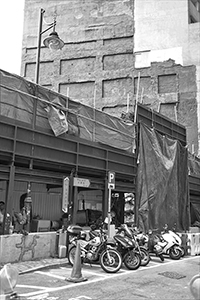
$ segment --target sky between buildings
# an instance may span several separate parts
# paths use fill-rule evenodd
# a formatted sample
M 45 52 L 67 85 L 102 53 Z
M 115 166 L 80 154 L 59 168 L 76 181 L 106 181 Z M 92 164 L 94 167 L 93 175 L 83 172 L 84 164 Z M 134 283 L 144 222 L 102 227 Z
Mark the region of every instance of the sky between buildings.
M 22 40 L 23 28 L 24 6 L 24 0 L 0 0 L 0 25 L 1 31 L 0 54 L 0 68 L 11 73 L 16 73 L 14 74 L 20 75 L 21 62 Z

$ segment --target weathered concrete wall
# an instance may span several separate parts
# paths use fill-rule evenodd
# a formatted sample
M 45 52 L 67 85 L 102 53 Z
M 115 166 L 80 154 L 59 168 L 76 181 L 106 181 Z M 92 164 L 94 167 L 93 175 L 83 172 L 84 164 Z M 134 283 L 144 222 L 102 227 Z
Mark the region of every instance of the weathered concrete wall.
M 200 23 L 189 24 L 188 41 L 188 54 L 186 58 L 185 59 L 185 64 L 192 64 L 200 66 Z
M 183 100 L 184 106 L 179 105 L 179 110 L 183 109 L 182 116 L 179 120 L 184 125 L 186 124 L 188 137 L 192 143 L 195 143 L 195 154 L 200 156 L 200 109 L 199 102 L 200 96 L 199 81 L 200 73 L 198 72 L 200 65 L 200 22 L 190 23 L 189 13 L 194 13 L 195 6 L 187 0 L 178 1 L 158 0 L 150 0 L 144 3 L 139 0 L 135 0 L 134 7 L 135 32 L 134 37 L 135 67 L 138 68 L 150 67 L 152 62 L 161 62 L 172 58 L 177 64 L 181 64 L 184 66 L 189 66 L 193 65 L 197 66 L 196 83 L 197 86 L 196 101 L 189 96 L 185 94 L 187 100 Z M 194 114 L 196 119 L 196 112 L 198 117 L 197 130 L 194 126 L 194 120 L 192 120 L 190 125 L 190 120 L 186 121 L 187 118 L 183 116 L 187 110 Z M 198 138 L 194 135 L 198 132 L 199 148 L 196 147 L 196 142 L 193 142 Z M 197 20 L 199 19 L 200 15 L 196 10 L 195 14 L 198 15 Z M 179 96 L 183 97 L 182 92 Z M 189 86 L 185 83 L 187 88 Z M 192 147 L 190 144 L 190 150 Z
M 198 125 L 198 138 L 199 146 L 198 150 L 199 148 L 198 152 L 199 158 L 200 156 L 200 65 L 198 66 L 197 66 L 196 70 L 197 86 L 197 109 Z
M 195 66 L 184 67 L 180 65 L 175 64 L 173 60 L 171 60 L 161 63 L 152 63 L 150 68 L 135 69 L 135 96 L 137 91 L 138 76 L 139 78 L 139 93 L 138 100 L 159 112 L 185 126 L 187 130 L 187 142 L 191 152 L 195 151 L 197 155 L 198 149 L 198 112 L 199 106 L 197 103 L 197 75 Z
M 126 111 L 128 102 L 131 109 L 136 99 L 137 81 L 139 69 L 148 66 L 156 73 L 150 76 L 144 75 L 140 82 L 140 87 L 143 92 L 143 101 L 154 107 L 171 118 L 176 120 L 188 128 L 188 142 L 195 145 L 195 153 L 198 154 L 197 137 L 200 131 L 199 94 L 198 90 L 191 92 L 195 84 L 189 75 L 179 80 L 174 68 L 173 64 L 161 71 L 157 67 L 152 69 L 151 62 L 175 59 L 178 64 L 189 65 L 200 65 L 200 57 L 199 52 L 200 46 L 199 23 L 188 24 L 188 1 L 169 1 L 151 0 L 144 3 L 140 0 L 114 0 L 110 1 L 104 0 L 88 1 L 80 0 L 72 1 L 25 0 L 25 9 L 22 66 L 21 75 L 34 81 L 38 27 L 39 8 L 43 7 L 46 11 L 44 17 L 47 22 L 51 22 L 55 13 L 57 14 L 57 21 L 56 30 L 65 43 L 64 48 L 60 51 L 53 53 L 42 45 L 41 50 L 40 83 L 48 88 L 58 91 L 63 94 L 104 111 L 120 117 L 122 112 Z M 176 109 L 171 103 L 164 106 L 165 102 L 177 102 Z M 141 51 L 136 57 L 137 64 L 135 66 L 135 55 L 136 51 Z M 183 81 L 184 91 L 178 85 Z M 195 78 L 198 87 L 198 73 Z M 193 68 L 189 66 L 189 70 L 193 73 Z M 45 38 L 49 32 L 41 36 Z M 43 23 L 43 29 L 48 28 Z
M 47 232 L 43 233 L 39 232 L 40 233 L 30 233 L 26 236 L 21 234 L 3 235 L 0 236 L 0 263 L 10 263 L 20 261 L 26 261 L 31 260 L 51 257 L 55 257 L 57 250 L 57 241 L 58 237 L 56 232 Z
M 65 43 L 64 48 L 56 53 L 51 53 L 49 49 L 41 47 L 40 68 L 40 83 L 65 95 L 83 102 L 88 105 L 95 105 L 96 108 L 102 109 L 108 105 L 112 107 L 120 104 L 120 111 L 126 106 L 127 98 L 132 99 L 133 94 L 132 85 L 133 87 L 132 75 L 134 67 L 133 45 L 134 25 L 133 10 L 134 12 L 134 0 L 117 0 L 109 1 L 105 0 L 91 1 L 44 1 L 25 0 L 25 8 L 23 46 L 22 67 L 21 74 L 28 79 L 34 80 L 39 12 L 40 7 L 46 10 L 43 18 L 48 22 L 52 22 L 54 13 L 57 13 L 57 20 L 56 30 L 61 38 Z M 43 38 L 47 37 L 49 32 L 41 36 Z M 44 22 L 42 30 L 46 29 Z

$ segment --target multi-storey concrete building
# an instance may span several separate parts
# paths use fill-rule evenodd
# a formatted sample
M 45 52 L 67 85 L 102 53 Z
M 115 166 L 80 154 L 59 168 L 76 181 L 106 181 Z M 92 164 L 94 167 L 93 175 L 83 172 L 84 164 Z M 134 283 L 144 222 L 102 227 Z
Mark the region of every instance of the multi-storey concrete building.
M 142 0 L 136 0 L 134 13 L 135 27 L 134 41 L 135 63 L 136 68 L 150 68 L 152 62 L 161 62 L 169 59 L 173 59 L 179 68 L 186 74 L 182 77 L 173 67 L 170 72 L 169 67 L 163 72 L 158 71 L 157 76 L 158 81 L 157 92 L 154 88 L 154 106 L 157 99 L 157 107 L 161 108 L 161 112 L 175 119 L 187 127 L 187 138 L 190 151 L 200 155 L 200 0 L 163 1 L 155 0 L 151 0 L 145 1 L 145 6 Z M 158 63 L 157 69 L 162 68 Z M 164 88 L 164 76 L 166 85 Z M 151 91 L 149 97 L 152 98 Z M 185 67 L 181 69 L 180 65 Z M 196 68 L 192 68 L 193 64 Z M 153 68 L 155 70 L 155 63 Z M 188 68 L 190 69 L 188 74 Z
M 64 49 L 53 54 L 42 45 L 40 61 L 40 84 L 106 112 L 119 116 L 125 111 L 133 108 L 136 100 L 140 101 L 181 123 L 187 128 L 189 150 L 199 155 L 200 125 L 200 26 L 199 0 L 184 0 L 170 1 L 150 0 L 146 1 L 136 0 L 114 0 L 110 1 L 102 0 L 87 1 L 75 0 L 67 1 L 27 0 L 25 4 L 23 46 L 21 75 L 34 81 L 35 76 L 36 54 L 38 31 L 39 7 L 45 8 L 44 21 L 51 22 L 56 14 L 56 31 L 65 43 Z M 175 61 L 159 65 L 170 59 Z M 48 28 L 43 21 L 43 29 Z M 45 38 L 48 32 L 41 36 Z M 154 69 L 154 76 L 150 75 Z M 154 62 L 158 62 L 157 67 Z
M 43 46 L 41 48 L 40 79 L 40 84 L 55 90 L 72 98 L 106 111 L 107 106 L 112 113 L 116 106 L 125 107 L 127 102 L 127 97 L 131 98 L 133 93 L 133 81 L 134 59 L 133 51 L 134 21 L 134 1 L 104 1 L 106 0 L 90 1 L 70 0 L 64 1 L 33 1 L 25 1 L 24 37 L 23 42 L 22 71 L 22 75 L 30 79 L 34 80 L 38 27 L 38 13 L 41 6 L 46 10 L 44 18 L 47 22 L 51 22 L 55 13 L 57 17 L 56 31 L 65 43 L 64 48 L 56 53 L 50 53 L 48 49 Z M 43 35 L 43 38 L 49 34 Z M 45 29 L 45 22 L 43 27 Z

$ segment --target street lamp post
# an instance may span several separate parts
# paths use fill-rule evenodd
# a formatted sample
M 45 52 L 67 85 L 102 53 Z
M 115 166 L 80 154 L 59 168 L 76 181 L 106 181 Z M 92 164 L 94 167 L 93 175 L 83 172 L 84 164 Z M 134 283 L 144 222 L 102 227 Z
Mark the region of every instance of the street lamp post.
M 36 64 L 35 77 L 35 81 L 38 85 L 39 81 L 39 72 L 40 58 L 41 42 L 41 38 L 42 34 L 43 34 L 52 28 L 53 28 L 53 30 L 50 34 L 49 37 L 45 38 L 43 42 L 45 46 L 51 49 L 52 50 L 58 50 L 63 48 L 64 44 L 64 43 L 59 37 L 56 31 L 55 30 L 56 22 L 55 17 L 53 22 L 48 24 L 48 23 L 45 24 L 49 27 L 43 31 L 42 32 L 43 18 L 45 11 L 45 10 L 41 8 L 39 13 L 39 17 L 38 36 L 37 47 Z
M 41 38 L 42 34 L 43 34 L 52 28 L 54 30 L 50 33 L 49 37 L 45 38 L 43 42 L 45 46 L 51 49 L 52 50 L 58 50 L 63 48 L 64 44 L 64 43 L 59 37 L 56 31 L 55 30 L 56 23 L 55 16 L 52 23 L 44 23 L 48 26 L 46 30 L 42 31 L 43 19 L 45 11 L 45 10 L 41 8 L 39 12 L 39 21 L 38 32 L 37 49 L 36 60 L 35 79 L 35 83 L 38 84 L 39 82 L 39 72 L 40 60 L 41 42 Z M 33 129 L 33 142 L 34 140 L 35 133 L 34 132 L 36 124 L 36 122 L 37 100 L 35 99 L 34 98 L 33 111 L 33 119 L 32 123 Z M 29 180 L 27 191 L 27 203 L 29 203 L 29 216 L 31 213 L 31 203 L 32 203 L 30 195 L 31 189 L 31 183 Z M 31 158 L 29 166 L 30 170 L 32 169 L 33 163 L 33 158 L 32 158 Z M 32 145 L 32 157 L 33 157 L 34 149 L 34 145 Z

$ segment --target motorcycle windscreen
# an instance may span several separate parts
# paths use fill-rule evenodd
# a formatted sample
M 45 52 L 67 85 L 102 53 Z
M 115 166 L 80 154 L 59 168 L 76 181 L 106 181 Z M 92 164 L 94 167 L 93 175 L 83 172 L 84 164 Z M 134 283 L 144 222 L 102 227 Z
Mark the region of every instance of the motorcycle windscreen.
M 173 227 L 176 222 L 177 231 L 184 231 L 189 229 L 190 212 L 189 211 L 189 198 L 188 175 L 188 154 L 187 149 L 180 144 L 180 142 L 161 135 L 152 128 L 140 123 L 140 130 L 139 159 L 136 189 L 136 200 L 137 224 L 140 230 L 147 232 L 148 230 L 157 228 L 162 230 L 164 225 L 168 224 L 169 229 Z

